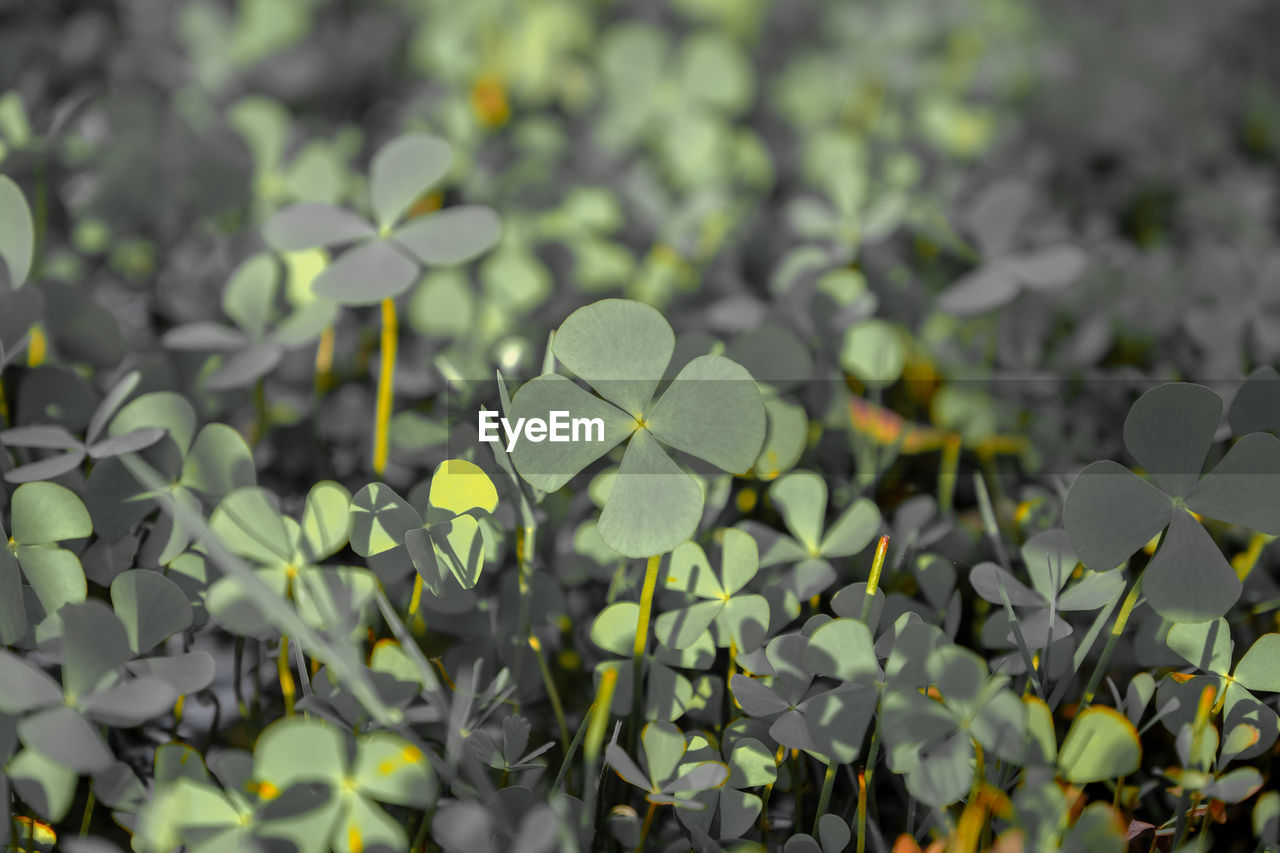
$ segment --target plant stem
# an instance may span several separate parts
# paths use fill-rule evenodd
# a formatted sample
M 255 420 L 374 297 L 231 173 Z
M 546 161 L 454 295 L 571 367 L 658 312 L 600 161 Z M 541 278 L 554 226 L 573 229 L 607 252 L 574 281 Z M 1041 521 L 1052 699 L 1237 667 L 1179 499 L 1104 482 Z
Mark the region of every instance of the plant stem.
M 837 765 L 828 759 L 825 766 L 825 770 L 817 808 L 815 812 L 811 834 L 816 838 L 819 834 L 819 823 L 822 816 L 826 813 L 834 785 Z
M 938 495 L 939 515 L 948 517 L 952 512 L 958 472 L 961 446 L 961 436 L 956 433 L 950 433 L 944 438 L 942 449 L 938 475 Z
M 569 742 L 569 734 L 563 706 L 551 672 L 544 657 L 540 640 L 535 636 L 530 635 L 528 639 L 528 643 L 537 660 L 547 694 L 557 721 L 561 738 L 562 749 L 567 751 Z
M 867 792 L 866 769 L 858 771 L 858 785 L 859 793 L 858 797 L 857 814 L 858 822 L 856 848 L 857 853 L 865 853 L 867 829 Z
M 333 384 L 332 368 L 335 344 L 335 332 L 333 326 L 327 326 L 321 334 L 317 346 L 315 362 L 314 391 L 317 398 L 321 397 Z
M 658 554 L 648 558 L 641 592 L 635 637 L 633 647 L 633 703 L 628 741 L 633 746 L 643 714 L 643 673 L 653 601 L 662 555 Z
M 96 799 L 93 791 L 90 790 L 87 796 L 79 832 L 79 836 L 83 838 L 87 835 L 92 821 Z
M 861 608 L 860 619 L 864 624 L 868 623 L 873 609 L 875 594 L 878 588 L 887 553 L 890 536 L 885 535 L 880 538 L 876 548 L 870 575 L 864 591 L 864 597 Z
M 1082 699 L 1081 710 L 1092 703 L 1112 653 L 1127 624 L 1129 618 L 1139 598 L 1144 575 L 1139 574 L 1126 596 L 1101 654 L 1086 686 Z M 1163 542 L 1164 535 L 1162 532 L 1160 541 Z
M 639 840 L 635 848 L 634 853 L 641 853 L 644 849 L 648 834 L 650 830 L 657 807 L 657 803 L 650 803 L 643 823 Z
M 379 477 L 385 472 L 388 454 L 388 429 L 393 403 L 393 387 L 398 337 L 398 322 L 394 299 L 384 299 L 381 304 L 382 329 L 381 334 L 381 362 L 378 385 L 373 458 L 373 472 Z
M 292 716 L 294 712 L 294 704 L 296 693 L 296 689 L 289 658 L 288 637 L 282 635 L 278 663 L 278 675 L 284 701 L 286 716 Z

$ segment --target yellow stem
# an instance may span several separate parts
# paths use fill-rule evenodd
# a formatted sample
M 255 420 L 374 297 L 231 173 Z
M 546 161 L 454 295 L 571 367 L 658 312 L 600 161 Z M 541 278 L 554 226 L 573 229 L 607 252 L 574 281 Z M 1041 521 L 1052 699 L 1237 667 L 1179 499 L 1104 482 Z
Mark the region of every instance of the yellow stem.
M 329 389 L 333 385 L 332 367 L 335 343 L 335 334 L 333 326 L 327 326 L 321 334 L 317 347 L 315 365 L 315 377 L 314 384 L 317 395 Z
M 47 355 L 47 338 L 42 326 L 38 324 L 31 328 L 27 357 L 28 357 L 28 366 L 33 368 L 42 365 Z
M 868 622 L 873 608 L 875 594 L 878 588 L 884 564 L 886 560 L 889 535 L 883 535 L 877 545 L 869 578 L 865 589 L 861 612 L 861 620 L 864 624 Z
M 593 706 L 589 711 L 590 719 L 583 748 L 586 761 L 590 765 L 594 765 L 599 758 L 603 745 L 605 731 L 611 712 L 612 703 L 619 671 L 615 668 L 608 668 L 602 673 L 600 683 Z
M 551 672 L 543 654 L 540 640 L 535 636 L 531 635 L 528 639 L 528 644 L 535 654 L 548 696 L 559 727 L 562 747 L 567 751 L 570 740 L 566 719 L 562 703 Z
M 294 712 L 294 702 L 296 694 L 296 688 L 289 660 L 289 648 L 287 636 L 282 636 L 278 664 L 279 680 L 285 705 L 285 716 L 292 716 Z
M 391 416 L 393 401 L 393 387 L 398 335 L 398 323 L 394 299 L 384 299 L 381 304 L 382 323 L 381 342 L 381 364 L 378 383 L 375 434 L 373 458 L 373 468 L 375 475 L 381 476 L 385 472 L 388 454 L 388 427 Z

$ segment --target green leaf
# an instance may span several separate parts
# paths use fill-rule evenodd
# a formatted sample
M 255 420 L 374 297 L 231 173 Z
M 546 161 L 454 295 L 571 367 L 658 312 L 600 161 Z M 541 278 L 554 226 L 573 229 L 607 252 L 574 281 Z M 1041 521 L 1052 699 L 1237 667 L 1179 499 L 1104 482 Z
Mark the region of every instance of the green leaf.
M 641 737 L 648 777 L 655 787 L 662 788 L 664 782 L 672 778 L 687 748 L 684 736 L 674 724 L 667 722 L 651 722 L 642 728 Z
M 15 182 L 6 176 L 0 175 L 0 260 L 6 264 L 10 286 L 16 289 L 24 284 L 30 271 L 34 251 L 35 235 L 33 219 L 23 194 Z
M 497 245 L 501 234 L 501 220 L 491 208 L 481 205 L 468 204 L 452 207 L 414 219 L 394 231 L 393 239 L 406 249 L 423 264 L 429 267 L 444 267 L 465 264 L 479 257 Z
M 825 480 L 819 475 L 810 471 L 793 471 L 779 479 L 769 489 L 769 498 L 778 509 L 789 531 L 812 556 L 818 556 L 821 552 L 821 547 L 827 498 L 827 488 Z
M 24 546 L 17 549 L 17 558 L 29 583 L 47 614 L 57 613 L 65 604 L 85 601 L 87 593 L 86 578 L 79 559 L 70 551 L 60 548 L 50 548 L 46 546 Z
M 59 765 L 79 773 L 92 773 L 107 769 L 116 759 L 96 730 L 73 707 L 61 706 L 42 711 L 21 720 L 18 725 L 18 732 L 23 744 L 40 752 Z
M 268 782 L 283 791 L 296 782 L 318 781 L 341 786 L 347 771 L 347 744 L 341 731 L 317 720 L 305 717 L 287 717 L 270 724 L 259 737 L 254 750 L 254 779 L 260 782 Z
M 1243 585 L 1207 532 L 1188 512 L 1175 511 L 1173 520 L 1158 551 L 1146 568 L 1143 590 L 1149 605 L 1163 617 L 1175 622 L 1202 622 L 1225 614 L 1240 597 Z
M 638 623 L 639 605 L 633 602 L 617 602 L 606 607 L 594 620 L 590 632 L 590 638 L 599 648 L 617 655 L 631 657 Z
M 648 779 L 646 775 L 626 753 L 621 747 L 614 743 L 609 743 L 606 748 L 606 761 L 624 781 L 645 791 L 651 791 L 656 787 Z
M 303 202 L 284 209 L 274 214 L 264 227 L 263 237 L 271 247 L 279 251 L 294 252 L 324 246 L 331 246 L 365 239 L 376 236 L 376 231 L 367 221 L 342 208 L 327 204 L 312 202 Z
M 274 307 L 280 281 L 280 271 L 277 261 L 269 253 L 259 252 L 244 260 L 233 272 L 223 291 L 222 306 L 224 313 L 254 339 L 262 337 L 270 320 L 275 312 Z
M 901 375 L 905 361 L 905 353 L 900 334 L 893 326 L 879 319 L 869 319 L 854 324 L 846 332 L 839 358 L 840 366 L 867 384 L 884 386 L 895 382 Z
M 507 413 L 507 420 L 515 426 L 521 418 L 538 418 L 548 420 L 552 411 L 568 412 L 572 418 L 600 419 L 604 424 L 603 441 L 533 442 L 524 437 L 514 446 L 511 459 L 522 478 L 537 488 L 549 492 L 558 490 L 584 468 L 610 451 L 636 429 L 635 420 L 614 406 L 588 393 L 571 380 L 555 374 L 547 374 L 526 382 L 514 395 Z M 508 439 L 499 426 L 494 431 L 505 448 Z
M 185 695 L 205 689 L 212 683 L 215 675 L 215 664 L 212 656 L 202 650 L 182 654 L 144 658 L 132 661 L 126 664 L 127 670 L 135 676 L 159 679 L 169 684 L 178 695 Z
M 429 190 L 446 175 L 453 161 L 452 149 L 446 141 L 438 137 L 424 134 L 406 134 L 392 140 L 381 147 L 372 160 L 370 168 L 370 195 L 373 209 L 380 228 L 391 228 L 405 213 L 417 198 Z
M 367 848 L 374 850 L 404 850 L 410 845 L 404 826 L 379 807 L 364 797 L 358 796 L 351 799 L 344 818 L 333 834 L 333 849 L 338 853 L 362 853 Z
M 193 611 L 187 596 L 177 584 L 155 571 L 138 569 L 124 572 L 112 581 L 110 591 L 113 609 L 125 628 L 131 650 L 136 654 L 147 652 L 172 635 L 185 630 L 193 624 Z
M 1241 525 L 1271 535 L 1280 535 L 1280 438 L 1267 433 L 1253 433 L 1240 439 L 1213 470 L 1196 485 L 1187 496 L 1187 506 L 1206 517 Z
M 694 793 L 718 789 L 724 785 L 730 774 L 729 768 L 724 762 L 714 761 L 707 761 L 696 764 L 676 778 L 663 786 L 663 792 L 668 793 Z
M 705 355 L 694 359 L 682 369 L 659 399 L 644 416 L 650 430 L 662 442 L 713 464 L 730 473 L 742 473 L 750 470 L 758 455 L 765 436 L 765 410 L 758 388 L 745 368 L 721 356 Z
M 422 517 L 391 488 L 381 483 L 372 483 L 360 490 L 351 501 L 352 527 L 350 538 L 352 549 L 362 557 L 370 557 L 388 551 L 401 545 L 408 531 L 423 526 Z
M 681 590 L 702 598 L 719 600 L 727 593 L 713 571 L 705 552 L 701 546 L 693 542 L 686 542 L 672 551 L 666 571 L 661 578 L 662 582 L 667 588 Z
M 64 819 L 74 801 L 79 774 L 36 750 L 28 748 L 21 751 L 9 762 L 5 770 L 16 794 L 43 819 L 55 823 Z
M 1092 463 L 1080 472 L 1070 488 L 1064 506 L 1064 523 L 1072 546 L 1083 562 L 1092 569 L 1106 571 L 1117 567 L 1169 524 L 1174 509 L 1169 499 L 1157 489 L 1117 463 L 1105 460 Z
M 1256 369 L 1240 388 L 1231 404 L 1228 417 L 1234 434 L 1240 436 L 1255 432 L 1268 432 L 1280 429 L 1280 376 L 1272 366 L 1266 365 Z
M 324 480 L 312 486 L 307 495 L 304 507 L 301 525 L 301 543 L 304 559 L 314 563 L 333 555 L 347 543 L 351 524 L 351 495 L 344 486 L 331 480 Z
M 124 680 L 84 697 L 77 706 L 87 717 L 102 725 L 121 727 L 137 726 L 147 721 L 166 714 L 172 710 L 178 694 L 171 684 L 161 679 L 150 677 L 141 677 Z
M 14 555 L 5 547 L 0 547 L 0 646 L 16 644 L 27 632 L 28 624 L 23 599 L 20 567 Z M 5 538 L 5 533 L 0 526 L 0 538 Z
M 21 714 L 34 709 L 63 704 L 63 694 L 61 686 L 51 677 L 22 658 L 4 649 L 0 649 L 0 712 L 7 714 Z
M 988 561 L 980 563 L 971 569 L 969 577 L 970 584 L 982 599 L 995 604 L 1003 604 L 1004 599 L 1001 594 L 1002 588 L 1011 605 L 1017 607 L 1045 607 L 1049 602 L 1038 592 L 1029 588 L 999 565 Z
M 433 769 L 421 749 L 403 738 L 388 732 L 376 732 L 358 740 L 353 775 L 361 792 L 382 802 L 423 809 L 434 802 L 437 794 L 437 786 Z
M 190 402 L 182 395 L 172 392 L 151 392 L 137 397 L 124 406 L 112 421 L 109 431 L 110 436 L 116 436 L 146 427 L 164 427 L 182 455 L 187 453 L 195 433 L 196 413 Z
M 232 553 L 269 567 L 288 565 L 293 555 L 293 548 L 276 500 L 268 491 L 257 487 L 235 489 L 227 494 L 215 509 L 210 518 L 210 526 L 223 546 Z
M 725 640 L 723 633 L 727 631 L 729 637 L 740 652 L 748 653 L 757 650 L 767 637 L 771 620 L 771 610 L 767 599 L 761 595 L 750 594 L 733 596 L 717 618 L 717 624 L 722 630 L 720 644 L 724 646 Z
M 89 514 L 80 498 L 72 491 L 63 486 L 47 481 L 22 484 L 15 491 L 12 498 L 12 538 L 20 545 L 43 545 L 73 539 L 85 538 L 93 534 L 93 526 Z
M 1170 628 L 1166 640 L 1170 649 L 1204 672 L 1225 675 L 1230 672 L 1233 646 L 1228 625 L 1225 619 L 1219 618 L 1209 621 L 1194 623 L 1177 623 Z
M 874 538 L 879 529 L 881 518 L 879 511 L 874 502 L 864 498 L 859 498 L 852 503 L 833 524 L 822 539 L 820 550 L 822 556 L 831 559 L 850 556 L 857 553 L 867 546 Z
M 968 317 L 986 313 L 1010 303 L 1020 292 L 1019 279 L 1011 265 L 997 261 L 984 264 L 957 279 L 939 295 L 937 304 L 938 310 L 960 317 Z
M 415 283 L 419 274 L 418 266 L 391 243 L 380 239 L 374 239 L 363 243 L 345 252 L 328 266 L 313 282 L 312 287 L 314 293 L 343 305 L 354 306 L 372 305 L 405 292 Z
M 1065 530 L 1053 529 L 1038 533 L 1030 538 L 1022 547 L 1021 554 L 1035 589 L 1047 599 L 1056 598 L 1058 593 L 1067 583 L 1078 562 L 1078 557 Z
M 131 656 L 128 638 L 124 627 L 111 609 L 96 599 L 65 606 L 59 613 L 62 623 L 63 687 L 67 697 L 73 701 L 85 696 L 108 674 L 122 666 Z
M 1138 732 L 1127 718 L 1112 708 L 1094 705 L 1084 710 L 1076 717 L 1059 751 L 1059 767 L 1064 779 L 1076 785 L 1118 778 L 1136 771 L 1141 765 L 1142 747 Z
M 720 600 L 697 602 L 687 607 L 662 613 L 655 622 L 655 634 L 663 644 L 674 649 L 686 649 L 693 645 L 708 629 L 725 608 L 725 602 Z
M 1260 692 L 1280 692 L 1280 634 L 1268 633 L 1261 636 L 1245 654 L 1237 665 L 1233 675 L 1237 683 L 1249 690 Z
M 438 465 L 432 476 L 428 498 L 429 505 L 433 508 L 443 509 L 458 515 L 478 510 L 486 514 L 491 514 L 497 509 L 498 493 L 491 479 L 483 469 L 466 459 L 448 459 Z
M 875 651 L 873 638 L 867 626 L 861 622 L 853 619 L 837 618 L 826 623 L 811 634 L 805 652 L 805 663 L 814 674 L 835 677 L 847 682 L 875 682 L 881 674 Z
M 569 315 L 556 332 L 552 346 L 555 357 L 571 371 L 586 381 L 604 397 L 635 417 L 639 417 L 645 410 L 670 361 L 674 348 L 675 338 L 670 326 L 657 310 L 640 302 L 618 299 L 605 299 L 580 308 Z
M 1189 383 L 1166 383 L 1145 393 L 1131 408 L 1124 425 L 1124 441 L 1131 454 L 1164 490 L 1174 496 L 1185 496 L 1196 484 L 1222 414 L 1223 400 L 1209 388 Z
M 747 714 L 757 717 L 768 717 L 782 713 L 790 707 L 788 701 L 758 680 L 741 674 L 734 674 L 730 681 L 730 686 L 735 700 Z
M 626 449 L 615 484 L 600 518 L 599 530 L 605 542 L 624 556 L 635 558 L 666 553 L 691 538 L 696 530 L 702 513 L 703 499 L 700 487 L 677 466 L 646 430 L 636 430 Z

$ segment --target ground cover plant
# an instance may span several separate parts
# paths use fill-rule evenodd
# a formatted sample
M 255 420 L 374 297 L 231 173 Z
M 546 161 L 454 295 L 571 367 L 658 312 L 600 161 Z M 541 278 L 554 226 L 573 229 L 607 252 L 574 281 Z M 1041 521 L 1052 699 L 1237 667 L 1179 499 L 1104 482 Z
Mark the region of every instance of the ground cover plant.
M 1278 13 L 1267 3 L 782 0 L 235 0 L 0 3 L 0 717 L 0 848 L 16 851 L 778 851 L 792 853 L 951 851 L 1280 851 L 1280 384 L 1277 318 L 1280 73 L 1270 41 Z

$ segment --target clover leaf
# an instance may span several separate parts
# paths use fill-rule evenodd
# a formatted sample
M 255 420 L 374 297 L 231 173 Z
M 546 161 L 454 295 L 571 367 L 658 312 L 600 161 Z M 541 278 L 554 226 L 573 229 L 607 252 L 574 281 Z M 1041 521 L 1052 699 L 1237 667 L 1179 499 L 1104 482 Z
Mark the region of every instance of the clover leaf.
M 276 314 L 276 304 L 281 282 L 280 263 L 269 253 L 261 252 L 249 257 L 236 268 L 223 291 L 222 311 L 235 322 L 235 327 L 204 321 L 178 326 L 165 333 L 163 344 L 172 349 L 222 353 L 222 362 L 203 381 L 204 387 L 214 392 L 249 385 L 271 372 L 288 351 L 309 344 L 334 322 L 338 311 L 337 304 L 325 298 L 313 298 L 268 329 Z
M 765 437 L 765 413 L 759 390 L 745 368 L 722 356 L 702 355 L 685 365 L 655 401 L 654 397 L 674 353 L 675 337 L 667 321 L 653 308 L 630 300 L 606 299 L 581 308 L 567 318 L 554 335 L 551 351 L 560 363 L 590 385 L 600 396 L 594 396 L 564 376 L 546 374 L 526 382 L 513 396 L 507 417 L 513 422 L 522 417 L 547 419 L 551 411 L 569 411 L 573 417 L 600 418 L 603 422 L 603 441 L 517 443 L 512 453 L 514 465 L 524 479 L 539 490 L 554 491 L 619 444 L 626 444 L 619 472 L 600 517 L 599 532 L 608 545 L 627 557 L 646 557 L 668 552 L 694 535 L 703 510 L 703 494 L 693 479 L 679 467 L 664 447 L 687 453 L 732 474 L 752 468 Z
M 1103 706 L 1091 706 L 1080 713 L 1073 722 L 1058 752 L 1058 765 L 1061 776 L 1068 782 L 1080 784 L 1118 778 L 1130 774 L 1139 768 L 1142 754 L 1141 743 L 1137 730 L 1129 719 L 1114 709 Z
M 302 716 L 279 720 L 266 728 L 254 749 L 253 778 L 261 797 L 265 791 L 286 792 L 297 783 L 319 783 L 328 787 L 332 795 L 320 810 L 325 819 L 317 823 L 318 833 L 308 840 L 327 850 L 326 844 L 345 853 L 381 845 L 398 851 L 409 848 L 409 839 L 403 826 L 384 811 L 379 802 L 420 809 L 435 801 L 437 788 L 434 771 L 422 749 L 399 735 L 384 731 L 358 736 L 353 744 L 341 729 Z
M 781 515 L 789 536 L 755 521 L 744 521 L 737 526 L 750 533 L 760 546 L 760 568 L 782 565 L 789 566 L 787 571 L 770 579 L 765 589 L 766 596 L 776 600 L 775 606 L 789 618 L 796 618 L 802 603 L 831 585 L 837 578 L 831 560 L 854 555 L 867 546 L 879 530 L 881 519 L 879 511 L 872 501 L 861 497 L 850 504 L 828 529 L 825 522 L 828 494 L 826 481 L 820 474 L 805 470 L 797 470 L 780 477 L 769 487 L 768 496 Z
M 985 661 L 973 653 L 956 645 L 937 648 L 925 661 L 926 676 L 940 698 L 899 686 L 886 691 L 881 708 L 881 717 L 894 723 L 882 729 L 891 770 L 905 775 L 910 794 L 933 806 L 943 806 L 958 800 L 969 791 L 973 781 L 975 756 L 974 742 L 980 743 L 987 754 L 1017 762 L 1023 761 L 1027 714 L 1023 702 L 1009 689 L 1006 675 L 989 676 Z
M 1018 236 L 1033 205 L 1032 188 L 1024 182 L 1008 178 L 989 186 L 975 202 L 968 216 L 983 261 L 979 266 L 953 283 L 938 298 L 938 308 L 959 317 L 985 313 L 1012 302 L 1020 292 L 1050 290 L 1065 287 L 1078 279 L 1084 270 L 1088 258 L 1079 247 L 1064 243 L 1014 251 Z
M 1095 611 L 1115 600 L 1124 587 L 1123 578 L 1115 572 L 1093 572 L 1067 589 L 1067 585 L 1078 561 L 1065 530 L 1055 529 L 1036 534 L 1024 544 L 1021 553 L 1033 585 L 1029 588 L 1002 567 L 989 561 L 974 566 L 968 579 L 978 595 L 995 605 L 1003 606 L 1002 588 L 1015 611 L 1019 630 L 1028 646 L 1038 649 L 1072 634 L 1072 627 L 1058 613 L 1076 611 Z M 1014 641 L 1011 624 L 1008 633 L 1008 642 Z M 992 619 L 1007 615 L 1001 610 Z
M 318 564 L 346 546 L 350 522 L 350 493 L 334 481 L 321 481 L 309 490 L 300 522 L 282 514 L 276 497 L 260 487 L 238 489 L 225 496 L 211 516 L 210 527 L 229 551 L 257 566 L 256 575 L 277 594 L 294 600 L 304 621 L 316 628 L 353 629 L 364 607 L 372 600 L 377 581 L 370 570 L 359 567 L 323 567 Z M 264 638 L 277 631 L 233 576 L 224 576 L 213 583 L 205 597 L 209 612 L 234 634 Z
M 1227 620 L 1219 618 L 1204 623 L 1177 623 L 1170 627 L 1166 640 L 1168 647 L 1207 676 L 1187 677 L 1172 673 L 1161 685 L 1161 705 L 1170 697 L 1178 698 L 1180 707 L 1162 719 L 1173 732 L 1192 721 L 1199 693 L 1207 684 L 1213 686 L 1228 720 L 1232 723 L 1247 723 L 1257 731 L 1257 741 L 1249 745 L 1245 757 L 1260 754 L 1270 747 L 1280 735 L 1280 718 L 1272 708 L 1257 697 L 1255 693 L 1280 693 L 1280 634 L 1268 633 L 1260 636 L 1232 669 L 1234 645 Z
M 689 746 L 680 729 L 670 722 L 650 722 L 641 730 L 640 739 L 643 751 L 642 764 L 636 764 L 617 743 L 610 743 L 606 750 L 607 761 L 620 778 L 643 791 L 648 802 L 655 805 L 668 804 L 681 808 L 702 809 L 703 804 L 691 796 L 701 792 L 718 789 L 726 783 L 730 775 L 730 769 L 724 762 L 713 760 L 684 765 L 681 762 Z
M 60 646 L 57 650 L 62 666 L 61 684 L 24 659 L 0 649 L 0 713 L 21 715 L 16 732 L 23 743 L 60 765 L 79 773 L 97 772 L 110 766 L 116 760 L 94 725 L 135 726 L 168 712 L 179 694 L 167 681 L 151 676 L 124 678 L 122 672 L 133 655 L 125 627 L 106 604 L 93 600 L 64 606 L 57 614 L 61 622 Z
M 777 743 L 792 749 L 802 749 L 824 761 L 853 762 L 861 752 L 864 734 L 874 714 L 879 695 L 876 680 L 880 673 L 866 626 L 851 620 L 832 620 L 837 627 L 820 636 L 821 628 L 810 637 L 792 633 L 772 639 L 763 652 L 744 662 L 758 678 L 736 673 L 729 682 L 735 701 L 749 716 L 770 721 L 769 734 Z M 838 679 L 836 687 L 818 679 L 823 675 Z
M 1280 534 L 1280 438 L 1266 433 L 1249 433 L 1234 444 L 1212 471 L 1202 477 L 1201 470 L 1222 416 L 1223 400 L 1209 388 L 1187 383 L 1169 383 L 1148 391 L 1132 406 L 1124 426 L 1125 446 L 1152 479 L 1148 482 L 1114 461 L 1096 461 L 1081 471 L 1069 490 L 1064 507 L 1064 523 L 1074 549 L 1086 565 L 1102 572 L 1116 567 L 1163 530 L 1164 540 L 1146 569 L 1143 590 L 1151 607 L 1164 618 L 1180 622 L 1205 622 L 1225 613 L 1241 595 L 1241 582 L 1204 528 L 1191 516 L 1190 512 L 1271 534 Z
M 63 450 L 60 454 L 22 465 L 5 473 L 5 479 L 13 483 L 53 479 L 78 467 L 87 457 L 96 461 L 142 450 L 159 441 L 165 434 L 163 427 L 145 426 L 109 437 L 103 437 L 104 429 L 141 380 L 139 371 L 131 371 L 119 380 L 99 403 L 91 415 L 83 441 L 74 437 L 65 427 L 57 425 L 24 425 L 0 432 L 0 442 L 7 446 Z
M 719 789 L 704 791 L 696 794 L 692 797 L 703 804 L 703 810 L 681 809 L 677 813 L 682 823 L 705 833 L 710 832 L 713 818 L 718 815 L 720 820 L 717 836 L 721 839 L 738 838 L 748 831 L 762 811 L 764 801 L 749 789 L 772 785 L 777 779 L 777 766 L 774 754 L 759 739 L 743 737 L 731 742 L 722 740 L 721 747 L 726 754 L 724 759 L 729 768 L 729 777 Z M 682 768 L 704 760 L 720 760 L 720 755 L 702 738 L 696 735 L 690 742 L 690 747 L 682 763 Z
M 677 649 L 686 648 L 705 632 L 714 626 L 718 646 L 727 646 L 731 643 L 741 652 L 753 652 L 765 638 L 769 623 L 769 606 L 764 597 L 753 593 L 740 593 L 756 574 L 759 561 L 755 540 L 740 530 L 728 529 L 723 534 L 720 571 L 714 573 L 703 549 L 694 542 L 686 542 L 673 552 L 663 582 L 667 588 L 681 590 L 703 601 L 659 615 L 655 627 L 657 637 L 665 644 Z
M 445 594 L 445 582 L 451 575 L 465 591 L 475 587 L 483 568 L 485 552 L 480 522 L 497 508 L 498 494 L 492 481 L 482 469 L 467 460 L 451 459 L 441 463 L 432 475 L 425 511 L 421 513 L 383 483 L 373 483 L 363 488 L 351 501 L 352 526 L 351 543 L 357 554 L 376 559 L 375 571 L 402 574 L 410 563 L 417 571 L 427 589 L 437 596 Z
M 453 158 L 451 147 L 440 138 L 422 134 L 409 134 L 393 139 L 376 152 L 371 164 L 369 180 L 373 222 L 343 208 L 321 202 L 301 202 L 277 212 L 265 225 L 264 238 L 275 249 L 286 252 L 351 244 L 313 281 L 313 290 L 318 295 L 344 305 L 370 305 L 404 292 L 417 281 L 420 266 L 447 266 L 465 263 L 496 245 L 500 230 L 499 219 L 490 208 L 479 205 L 461 205 L 422 216 L 405 219 L 416 199 L 440 182 L 449 170 Z
M 132 452 L 100 461 L 89 473 L 84 496 L 99 535 L 112 542 L 126 536 L 134 525 L 151 515 L 158 507 L 180 505 L 193 509 L 201 507 L 201 499 L 216 499 L 234 489 L 256 483 L 256 470 L 251 451 L 241 435 L 227 424 L 209 423 L 196 432 L 196 413 L 189 400 L 175 392 L 151 392 L 132 399 L 113 418 L 107 433 L 113 437 L 130 435 L 143 428 L 160 427 L 168 435 L 140 452 L 137 462 Z M 167 512 L 161 512 L 151 529 L 138 562 L 153 565 L 167 565 L 187 549 L 192 535 Z M 154 492 L 140 486 L 139 463 L 152 466 L 170 485 Z
M 21 484 L 13 493 L 11 517 L 12 534 L 8 535 L 0 523 L 0 537 L 7 540 L 6 547 L 0 549 L 0 644 L 14 644 L 26 635 L 29 625 L 22 589 L 22 578 L 30 586 L 45 614 L 57 613 L 65 604 L 83 602 L 87 593 L 87 584 L 82 565 L 76 553 L 60 546 L 61 541 L 88 538 L 93 532 L 93 525 L 85 506 L 74 492 L 58 484 L 43 482 Z
M 24 284 L 31 269 L 35 242 L 35 231 L 32 215 L 22 192 L 14 181 L 6 176 L 0 175 L 0 260 L 4 263 L 11 288 L 17 289 Z
M 699 633 L 688 647 L 679 650 L 660 643 L 647 653 L 644 668 L 647 678 L 643 685 L 644 717 L 650 720 L 675 720 L 695 706 L 696 699 L 693 682 L 675 668 L 706 670 L 715 662 L 715 646 L 709 634 Z M 605 672 L 612 669 L 618 674 L 611 707 L 614 714 L 626 714 L 631 708 L 635 693 L 633 656 L 640 606 L 634 602 L 617 602 L 606 607 L 594 620 L 590 632 L 590 638 L 599 648 L 625 659 L 610 659 L 598 663 L 594 669 L 597 685 Z

